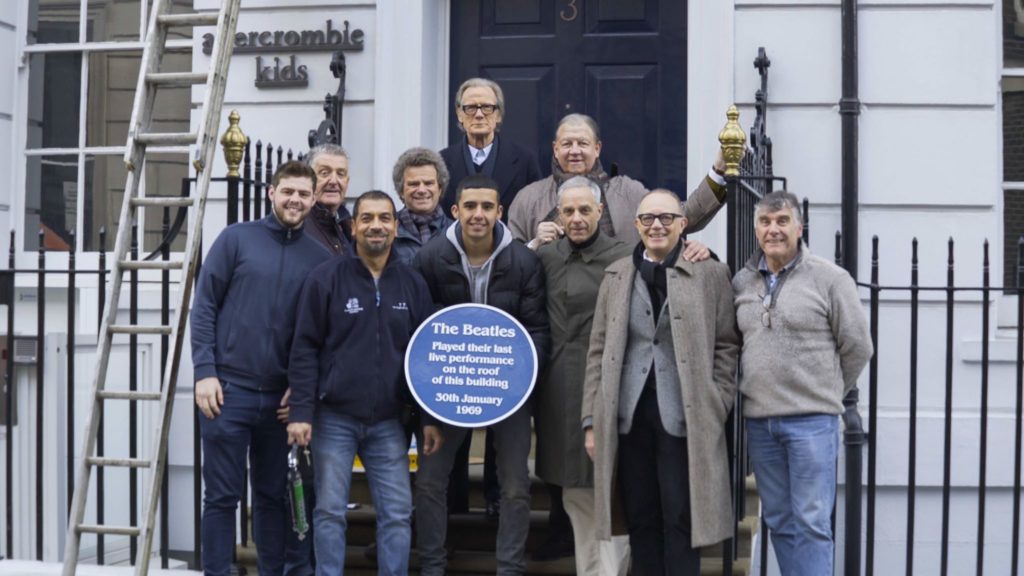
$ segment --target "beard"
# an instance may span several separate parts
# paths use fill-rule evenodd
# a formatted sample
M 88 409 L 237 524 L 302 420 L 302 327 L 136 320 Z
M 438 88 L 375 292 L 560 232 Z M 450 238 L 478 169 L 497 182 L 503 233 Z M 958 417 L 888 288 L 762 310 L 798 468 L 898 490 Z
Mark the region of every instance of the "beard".
M 363 239 L 359 242 L 358 246 L 360 253 L 368 256 L 377 257 L 388 253 L 392 243 L 387 240 L 386 236 L 371 236 Z M 370 242 L 370 238 L 384 238 L 385 242 L 379 244 Z

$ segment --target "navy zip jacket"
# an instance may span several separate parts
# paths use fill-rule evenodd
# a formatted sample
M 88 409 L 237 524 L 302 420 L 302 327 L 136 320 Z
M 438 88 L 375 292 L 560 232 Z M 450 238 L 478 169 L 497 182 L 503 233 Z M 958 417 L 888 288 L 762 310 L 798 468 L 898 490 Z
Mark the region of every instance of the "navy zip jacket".
M 289 366 L 289 378 L 291 389 L 289 422 L 312 423 L 315 408 L 328 409 L 369 425 L 399 417 L 403 406 L 411 401 L 404 373 L 404 356 L 412 334 L 433 311 L 430 293 L 421 275 L 405 264 L 393 253 L 376 283 L 362 261 L 355 257 L 335 258 L 315 269 L 306 280 L 300 302 Z
M 296 306 L 303 283 L 308 273 L 332 256 L 325 247 L 299 229 L 289 229 L 281 225 L 272 213 L 260 220 L 230 225 L 219 235 L 203 262 L 191 313 L 191 341 L 195 380 L 213 376 L 231 384 L 262 391 L 278 391 L 287 388 L 287 363 L 294 327 Z

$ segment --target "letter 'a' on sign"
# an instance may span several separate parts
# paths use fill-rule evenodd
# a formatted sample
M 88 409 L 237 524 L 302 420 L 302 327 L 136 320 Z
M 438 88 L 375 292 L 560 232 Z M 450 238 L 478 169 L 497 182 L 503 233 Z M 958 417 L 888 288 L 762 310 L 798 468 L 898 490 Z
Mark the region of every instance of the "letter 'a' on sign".
M 537 353 L 530 335 L 516 319 L 507 313 L 491 306 L 475 304 L 462 304 L 446 308 L 432 315 L 417 329 L 406 351 L 405 366 L 407 382 L 416 401 L 426 412 L 445 423 L 462 427 L 484 427 L 502 421 L 521 407 L 528 399 L 536 382 L 538 371 Z

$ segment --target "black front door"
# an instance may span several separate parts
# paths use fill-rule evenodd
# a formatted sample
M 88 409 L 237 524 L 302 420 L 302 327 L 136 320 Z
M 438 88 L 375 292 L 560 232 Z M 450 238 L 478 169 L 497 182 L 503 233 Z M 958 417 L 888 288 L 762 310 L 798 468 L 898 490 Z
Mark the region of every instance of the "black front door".
M 601 127 L 603 146 L 601 159 L 607 171 L 614 162 L 621 173 L 643 181 L 648 187 L 663 186 L 683 194 L 686 180 L 686 112 L 687 106 L 686 53 L 686 2 L 682 0 L 452 0 L 450 103 L 463 79 L 479 75 L 497 81 L 504 90 L 507 108 L 501 134 L 537 152 L 542 172 L 549 174 L 554 130 L 560 117 L 572 112 L 583 112 L 595 118 Z M 462 138 L 452 112 L 450 143 Z

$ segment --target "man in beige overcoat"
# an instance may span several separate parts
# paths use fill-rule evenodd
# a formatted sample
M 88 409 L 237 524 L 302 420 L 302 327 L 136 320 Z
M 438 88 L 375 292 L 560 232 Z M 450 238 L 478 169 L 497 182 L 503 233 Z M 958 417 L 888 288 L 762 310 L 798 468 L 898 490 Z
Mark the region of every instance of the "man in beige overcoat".
M 739 338 L 736 330 L 729 268 L 712 260 L 695 263 L 679 258 L 681 234 L 687 225 L 676 196 L 668 191 L 653 191 L 641 201 L 635 221 L 641 240 L 633 255 L 608 266 L 599 292 L 588 354 L 581 423 L 585 433 L 585 445 L 595 465 L 595 521 L 598 539 L 609 539 L 612 534 L 628 530 L 634 574 L 639 576 L 671 574 L 699 575 L 700 548 L 724 540 L 733 533 L 725 423 L 734 400 Z

